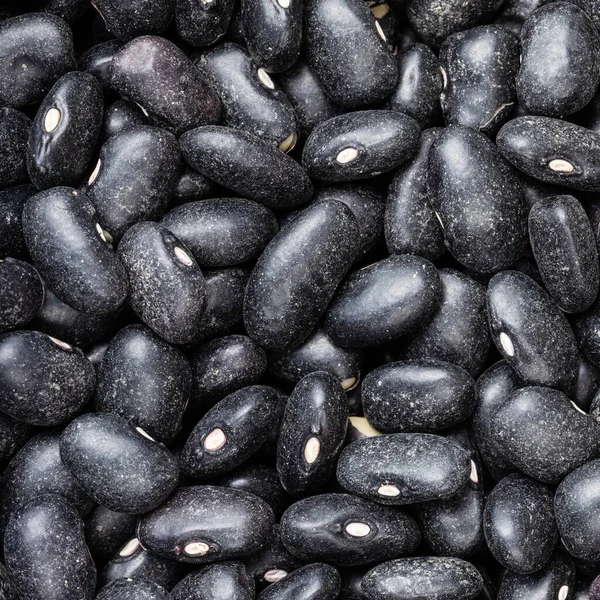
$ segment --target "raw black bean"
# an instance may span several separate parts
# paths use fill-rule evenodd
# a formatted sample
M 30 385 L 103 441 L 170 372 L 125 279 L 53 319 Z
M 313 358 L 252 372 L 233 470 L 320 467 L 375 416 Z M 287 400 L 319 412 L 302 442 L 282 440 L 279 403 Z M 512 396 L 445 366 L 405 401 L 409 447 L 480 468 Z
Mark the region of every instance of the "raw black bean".
M 337 291 L 324 316 L 324 329 L 333 342 L 341 346 L 358 347 L 374 346 L 400 338 L 428 322 L 440 303 L 442 296 L 442 287 L 437 270 L 429 261 L 418 256 L 404 255 L 394 255 L 351 274 Z
M 57 15 L 69 22 L 70 24 L 74 24 L 78 19 L 82 17 L 88 7 L 86 0 L 45 0 L 42 2 L 44 12 L 49 12 Z
M 176 0 L 130 0 L 126 5 L 116 0 L 94 0 L 93 6 L 99 13 L 103 20 L 108 31 L 123 42 L 145 34 L 157 34 L 163 32 L 169 24 L 173 15 Z
M 422 598 L 437 598 L 445 600 L 471 600 L 479 594 L 483 585 L 481 575 L 471 564 L 460 559 L 441 557 L 420 557 L 398 559 L 380 564 L 367 573 L 363 579 L 361 587 L 369 600 L 385 600 L 393 598 L 399 600 L 418 600 Z
M 341 586 L 341 581 L 339 573 L 335 568 L 323 563 L 314 563 L 300 568 L 270 586 L 258 596 L 256 600 L 335 600 L 338 596 Z
M 61 461 L 59 447 L 60 434 L 56 432 L 35 434 L 14 457 L 4 472 L 0 486 L 0 526 L 1 538 L 12 513 L 17 509 L 45 494 L 55 494 L 62 497 L 79 511 L 83 515 L 92 507 L 92 501 L 79 484 L 70 474 Z
M 127 273 L 106 240 L 106 236 L 97 221 L 97 216 L 92 205 L 83 194 L 66 187 L 58 187 L 38 193 L 28 200 L 23 211 L 23 231 L 28 250 L 43 279 L 61 300 L 77 310 L 93 313 L 113 313 L 126 299 L 128 292 Z
M 125 98 L 139 104 L 155 124 L 168 127 L 178 134 L 198 126 L 219 122 L 221 114 L 220 101 L 217 94 L 206 82 L 193 64 L 179 48 L 164 38 L 153 36 L 136 37 L 115 54 L 111 66 L 111 86 Z
M 34 187 L 30 185 L 20 185 L 0 191 L 0 260 L 9 256 L 16 258 L 24 258 L 27 253 L 23 234 L 22 221 L 21 217 L 25 203 L 36 191 Z
M 417 152 L 420 129 L 418 123 L 410 117 L 399 112 L 386 110 L 369 110 L 354 112 L 336 116 L 316 126 L 307 140 L 302 156 L 302 165 L 313 178 L 330 182 L 351 181 L 373 177 L 394 169 L 408 160 Z
M 161 556 L 192 564 L 202 564 L 240 557 L 257 551 L 267 541 L 275 519 L 270 508 L 264 501 L 249 493 L 228 488 L 209 486 L 181 487 L 156 510 L 141 520 L 138 529 L 139 541 L 149 550 Z
M 471 419 L 473 436 L 479 453 L 487 469 L 494 479 L 499 480 L 516 470 L 505 454 L 495 438 L 491 433 L 492 418 L 495 412 L 509 396 L 515 390 L 523 385 L 521 381 L 515 372 L 506 361 L 502 360 L 489 367 L 479 378 L 476 383 L 476 406 Z
M 210 46 L 226 33 L 229 24 L 234 10 L 235 0 L 216 0 L 199 3 L 194 0 L 176 0 L 175 13 L 175 22 L 178 33 L 182 40 L 193 46 Z
M 487 293 L 488 316 L 492 337 L 499 351 L 509 364 L 525 382 L 535 385 L 544 385 L 569 391 L 573 386 L 578 368 L 578 351 L 573 332 L 566 318 L 545 290 L 526 275 L 517 271 L 506 271 L 497 274 L 490 280 Z
M 102 85 L 106 93 L 114 93 L 110 84 L 110 69 L 113 57 L 124 44 L 120 41 L 115 39 L 111 39 L 107 41 L 93 46 L 78 58 L 78 66 L 80 71 L 84 71 L 96 77 Z
M 189 167 L 184 167 L 180 175 L 177 183 L 172 195 L 172 201 L 173 205 L 182 204 L 186 202 L 201 200 L 215 197 L 218 186 L 208 178 Z
M 277 80 L 284 92 L 295 112 L 302 138 L 307 138 L 315 127 L 321 123 L 337 115 L 341 111 L 326 95 L 321 84 L 303 57 L 299 57 L 293 66 L 285 72 L 278 74 Z
M 381 27 L 363 0 L 305 0 L 303 37 L 304 53 L 310 66 L 326 93 L 335 103 L 348 107 L 356 107 L 381 102 L 392 93 L 397 83 L 398 67 Z
M 160 222 L 191 250 L 198 264 L 203 267 L 224 267 L 238 265 L 258 258 L 266 246 L 278 231 L 277 219 L 269 209 L 254 201 L 241 198 L 219 198 L 187 203 L 168 212 Z
M 572 560 L 565 553 L 556 553 L 551 562 L 543 569 L 532 574 L 525 575 L 510 571 L 506 572 L 498 592 L 497 600 L 518 600 L 534 598 L 546 599 L 550 600 L 555 598 L 568 600 L 575 588 L 576 582 L 576 571 Z
M 600 338 L 596 333 L 600 327 L 600 302 L 596 301 L 589 310 L 582 314 L 577 316 L 573 321 L 573 328 L 579 347 L 586 357 L 595 367 L 600 367 Z
M 9 522 L 5 536 L 4 553 L 8 572 L 16 592 L 21 600 L 72 600 L 93 600 L 96 586 L 96 569 L 86 544 L 83 532 L 83 523 L 74 508 L 64 499 L 57 495 L 49 494 L 41 496 L 26 506 L 17 510 Z
M 438 59 L 432 50 L 423 43 L 415 43 L 407 46 L 398 56 L 399 72 L 397 85 L 387 103 L 389 109 L 401 112 L 415 119 L 423 129 L 437 124 L 441 116 L 440 107 L 440 97 L 443 87 L 443 82 Z
M 595 132 L 562 120 L 536 116 L 520 116 L 504 125 L 498 134 L 496 142 L 500 153 L 517 168 L 528 175 L 544 182 L 579 190 L 600 191 L 600 135 Z
M 516 100 L 515 77 L 519 69 L 519 38 L 508 30 L 492 25 L 486 25 L 461 32 L 454 33 L 445 40 L 440 50 L 440 62 L 444 77 L 444 89 L 441 95 L 441 105 L 446 124 L 464 125 L 490 135 L 496 133 L 500 126 L 510 118 Z
M 255 62 L 267 72 L 278 73 L 286 70 L 291 67 L 299 56 L 302 38 L 303 0 L 278 0 L 274 2 L 270 0 L 243 0 L 241 3 L 243 32 L 249 51 Z
M 343 389 L 347 391 L 356 387 L 360 378 L 360 371 L 362 363 L 362 352 L 358 350 L 337 347 L 323 330 L 318 330 L 297 348 L 287 351 L 269 354 L 269 370 L 278 377 L 295 385 L 303 377 L 315 371 L 326 371 L 340 380 Z
M 561 391 L 540 387 L 525 387 L 511 393 L 492 418 L 490 432 L 510 461 L 524 473 L 540 481 L 547 483 L 557 483 L 576 468 L 600 455 L 600 426 L 594 418 L 582 412 Z
M 438 272 L 442 285 L 442 299 L 439 307 L 428 324 L 402 343 L 400 347 L 403 358 L 408 359 L 433 358 L 456 364 L 464 368 L 475 377 L 484 367 L 491 344 L 487 320 L 485 288 L 465 274 L 445 269 Z
M 323 372 L 316 372 L 305 376 L 297 384 L 287 403 L 280 430 L 277 451 L 277 469 L 283 486 L 289 494 L 302 496 L 317 490 L 329 480 L 335 471 L 335 465 L 346 435 L 348 411 L 346 398 L 340 383 L 333 375 Z
M 16 331 L 0 335 L 0 410 L 21 421 L 35 425 L 52 426 L 66 422 L 79 412 L 88 401 L 93 393 L 96 380 L 94 369 L 81 350 L 74 348 L 66 343 L 36 331 Z
M 244 322 L 249 335 L 268 350 L 285 350 L 301 344 L 312 332 L 339 284 L 359 250 L 360 236 L 357 222 L 351 210 L 342 201 L 324 200 L 313 204 L 282 229 L 269 244 L 259 259 L 249 279 L 244 299 Z
M 438 430 L 453 426 L 466 420 L 475 409 L 474 381 L 467 371 L 456 365 L 436 360 L 423 359 L 412 361 L 389 363 L 371 371 L 364 379 L 361 388 L 361 398 L 366 418 L 374 428 L 384 433 L 409 432 L 423 432 L 432 433 Z
M 196 337 L 200 330 L 201 319 L 206 300 L 206 288 L 203 275 L 191 253 L 173 234 L 160 224 L 147 221 L 138 223 L 129 229 L 119 244 L 118 255 L 124 266 L 129 278 L 130 286 L 129 304 L 142 321 L 168 342 L 178 344 L 190 342 Z
M 598 64 L 600 57 L 600 39 L 593 23 L 584 11 L 570 2 L 555 2 L 537 9 L 526 20 L 521 31 L 522 61 L 516 80 L 516 87 L 520 105 L 531 114 L 540 114 L 553 117 L 560 117 L 571 114 L 584 107 L 593 98 L 600 79 Z
M 444 234 L 439 222 L 430 204 L 427 186 L 429 150 L 434 141 L 443 130 L 438 127 L 422 132 L 418 154 L 398 169 L 389 189 L 385 211 L 385 238 L 388 250 L 392 254 L 416 254 L 430 260 L 439 259 L 444 252 Z
M 582 559 L 597 562 L 600 558 L 599 546 L 600 534 L 597 517 L 600 511 L 600 505 L 595 491 L 600 481 L 600 460 L 594 460 L 580 467 L 567 476 L 557 489 L 554 501 L 555 514 L 562 542 L 572 556 Z
M 509 0 L 503 3 L 494 20 L 495 23 L 510 30 L 519 35 L 524 22 L 531 14 L 535 10 L 544 3 L 544 0 Z
M 164 213 L 178 177 L 180 155 L 175 136 L 165 130 L 148 126 L 140 126 L 127 129 L 109 139 L 102 147 L 97 164 L 87 183 L 86 191 L 97 212 L 102 226 L 118 241 L 131 226 L 140 221 L 157 219 Z
M 265 372 L 267 367 L 267 358 L 263 350 L 250 337 L 239 335 L 232 335 L 212 340 L 196 349 L 190 357 L 193 379 L 191 398 L 194 407 L 204 409 L 211 407 L 215 402 L 244 387 L 258 383 Z
M 280 420 L 283 409 L 277 391 L 270 387 L 257 385 L 243 388 L 229 395 L 219 402 L 200 419 L 187 440 L 180 457 L 180 464 L 185 473 L 196 479 L 204 479 L 221 475 L 242 464 L 265 443 L 270 433 Z
M 590 408 L 592 401 L 600 388 L 600 370 L 583 356 L 579 356 L 579 366 L 575 386 L 575 390 L 572 397 L 577 406 L 586 412 L 593 412 Z
M 346 494 L 324 494 L 300 500 L 287 509 L 281 520 L 281 539 L 290 552 L 307 562 L 327 560 L 331 564 L 338 566 L 352 566 L 376 563 L 411 554 L 418 546 L 421 538 L 418 526 L 414 520 L 406 514 L 385 506 Z
M 140 427 L 135 428 L 120 416 L 106 413 L 91 413 L 77 418 L 67 426 L 61 436 L 60 445 L 61 458 L 68 470 L 96 502 L 116 512 L 137 513 L 147 512 L 160 505 L 171 493 L 178 483 L 178 471 L 176 461 L 165 447 L 151 439 Z
M 144 430 L 152 437 L 165 444 L 170 443 L 180 429 L 184 411 L 189 397 L 192 380 L 191 369 L 185 356 L 156 335 L 149 329 L 141 325 L 130 325 L 119 332 L 111 341 L 102 359 L 95 394 L 95 409 L 100 412 L 106 412 L 118 414 Z
M 226 562 L 206 566 L 189 574 L 180 582 L 176 585 L 171 594 L 172 600 L 254 600 L 255 584 L 242 562 Z
M 409 0 L 406 7 L 408 19 L 418 36 L 430 46 L 439 47 L 450 34 L 471 28 L 476 25 L 487 20 L 495 13 L 502 3 L 502 0 L 451 0 L 442 7 L 434 0 Z
M 81 72 L 71 72 L 60 78 L 54 85 L 39 107 L 30 132 L 27 153 L 27 169 L 32 182 L 37 188 L 42 189 L 58 186 L 76 186 L 79 182 L 90 163 L 99 137 L 102 120 L 104 102 L 101 84 L 93 75 Z
M 102 125 L 101 134 L 101 139 L 104 143 L 108 138 L 115 136 L 127 129 L 149 124 L 149 122 L 139 106 L 131 101 L 120 99 L 115 102 L 106 108 Z
M 519 182 L 508 164 L 498 153 L 494 145 L 484 135 L 466 127 L 451 125 L 445 129 L 433 143 L 429 155 L 428 187 L 431 203 L 440 220 L 449 252 L 463 265 L 478 272 L 495 272 L 508 267 L 523 254 L 527 239 L 525 206 Z
M 29 439 L 34 431 L 34 427 L 17 420 L 4 413 L 0 412 L 0 469 L 3 471 L 10 460 L 13 456 Z
M 572 196 L 563 195 L 551 197 L 537 202 L 532 208 L 529 214 L 529 235 L 534 256 L 546 289 L 553 297 L 560 308 L 569 313 L 581 312 L 589 308 L 597 296 L 600 283 L 600 271 L 595 237 L 590 222 L 580 202 Z
M 96 600 L 171 600 L 172 596 L 162 587 L 152 582 L 144 581 L 135 581 L 127 579 L 119 579 L 102 588 L 96 598 Z
M 24 114 L 19 111 L 9 107 L 1 107 L 0 112 L 0 150 L 3 158 L 0 168 L 0 189 L 26 182 L 28 178 L 26 160 L 28 139 L 32 124 L 30 119 Z
M 549 562 L 558 540 L 558 530 L 554 519 L 553 500 L 553 493 L 548 487 L 523 475 L 514 473 L 501 480 L 494 488 L 486 501 L 484 517 L 484 532 L 488 547 L 495 558 L 508 569 L 525 574 L 540 570 Z
M 29 322 L 41 308 L 44 298 L 44 286 L 35 268 L 29 264 L 17 259 L 8 258 L 0 260 L 0 333 L 22 327 Z
M 129 540 L 133 537 L 137 521 L 137 516 L 113 511 L 102 506 L 98 506 L 87 518 L 85 524 L 85 530 L 86 542 L 92 555 L 97 563 L 103 564 L 109 561 L 118 550 Z
M 382 435 L 360 439 L 352 443 L 343 450 L 338 461 L 337 476 L 339 483 L 348 491 L 383 504 L 402 505 L 451 497 L 463 488 L 473 473 L 473 463 L 469 458 L 469 454 L 455 442 L 433 434 L 404 433 Z
M 0 103 L 18 108 L 41 100 L 58 78 L 65 73 L 76 68 L 73 47 L 72 33 L 67 23 L 59 17 L 46 13 L 29 13 L 0 21 Z
M 262 138 L 287 152 L 294 147 L 297 137 L 297 126 L 294 111 L 284 93 L 276 87 L 274 82 L 264 68 L 256 64 L 245 49 L 235 44 L 226 42 L 204 52 L 194 60 L 196 66 L 219 95 L 223 106 L 223 124 L 234 128 L 241 129 Z M 277 5 L 271 0 L 266 0 L 263 4 Z M 301 7 L 300 1 L 293 4 Z M 263 31 L 262 36 L 268 35 Z

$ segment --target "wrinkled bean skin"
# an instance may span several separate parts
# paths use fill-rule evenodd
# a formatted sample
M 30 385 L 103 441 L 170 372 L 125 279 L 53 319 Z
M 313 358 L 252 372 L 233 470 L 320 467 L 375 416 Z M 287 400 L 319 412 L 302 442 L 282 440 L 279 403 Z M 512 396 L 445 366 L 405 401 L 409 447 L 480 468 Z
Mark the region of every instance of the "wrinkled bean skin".
M 0 333 L 21 327 L 28 323 L 41 308 L 44 298 L 44 286 L 35 268 L 26 262 L 11 258 L 0 260 Z
M 438 60 L 433 51 L 423 43 L 414 43 L 406 47 L 398 57 L 398 83 L 387 103 L 389 109 L 403 113 L 415 119 L 423 129 L 437 124 L 441 115 L 440 110 L 440 97 L 443 87 L 443 83 Z
M 192 341 L 200 331 L 200 323 L 206 300 L 206 287 L 203 275 L 189 250 L 168 230 L 160 224 L 148 221 L 139 223 L 129 229 L 118 246 L 118 255 L 128 275 L 130 284 L 129 304 L 142 321 L 169 343 L 182 344 Z
M 552 491 L 546 486 L 519 474 L 512 474 L 503 479 L 493 490 L 486 501 L 484 517 L 484 532 L 488 547 L 496 559 L 510 570 L 525 574 L 537 571 L 544 567 L 550 560 L 558 539 L 558 532 L 554 518 Z
M 208 3 L 199 3 L 194 0 L 176 0 L 175 11 L 175 22 L 179 36 L 186 42 L 193 46 L 202 47 L 211 45 L 225 34 L 233 13 L 235 0 L 218 0 Z
M 111 67 L 111 86 L 119 92 L 123 98 L 136 102 L 147 111 L 152 121 L 157 125 L 171 129 L 178 135 L 192 128 L 219 122 L 221 114 L 221 105 L 217 94 L 206 82 L 193 64 L 176 45 L 163 38 L 152 36 L 136 37 L 115 54 Z
M 94 368 L 84 355 L 82 351 L 37 331 L 16 331 L 0 335 L 0 410 L 19 420 L 33 425 L 52 426 L 66 422 L 81 410 L 91 397 L 96 383 Z M 28 373 L 28 378 L 23 378 L 23 372 Z
M 498 590 L 497 600 L 520 600 L 524 598 L 560 598 L 559 593 L 568 593 L 574 591 L 576 583 L 576 573 L 574 563 L 566 554 L 557 552 L 550 563 L 543 569 L 532 574 L 524 575 L 511 571 L 507 571 Z
M 409 159 L 417 152 L 420 129 L 418 123 L 413 119 L 399 112 L 382 110 L 355 111 L 334 117 L 316 126 L 307 140 L 302 156 L 302 165 L 313 178 L 329 182 L 350 181 L 369 178 L 394 169 Z M 343 158 L 345 152 L 357 152 L 356 157 L 349 160 Z
M 129 514 L 116 512 L 98 505 L 86 519 L 85 526 L 86 542 L 95 561 L 100 564 L 106 564 L 124 544 L 134 536 L 135 529 L 137 522 L 137 516 Z
M 514 371 L 504 359 L 489 367 L 477 380 L 475 389 L 476 397 L 476 406 L 471 419 L 473 436 L 480 456 L 487 469 L 494 479 L 498 481 L 516 470 L 505 454 L 495 438 L 491 433 L 492 418 L 495 412 L 512 392 L 522 386 L 522 382 Z
M 227 126 L 247 131 L 287 150 L 283 145 L 285 139 L 296 136 L 297 125 L 294 111 L 283 92 L 279 90 L 268 76 L 258 70 L 259 68 L 244 48 L 227 42 L 204 52 L 194 60 L 196 66 L 219 95 L 223 105 L 223 123 Z M 277 5 L 274 0 L 265 0 L 270 4 Z M 300 2 L 296 2 L 293 6 L 301 6 Z
M 313 194 L 312 184 L 304 169 L 291 158 L 254 135 L 242 131 L 220 126 L 204 126 L 186 133 L 180 139 L 181 149 L 185 160 L 191 167 L 227 188 L 245 197 L 263 203 L 269 208 L 290 209 L 306 203 Z
M 258 596 L 256 600 L 335 600 L 338 596 L 341 586 L 341 580 L 338 571 L 330 565 L 322 563 L 314 563 L 297 569 L 283 579 L 271 585 Z
M 27 153 L 28 139 L 32 125 L 31 120 L 24 114 L 19 111 L 9 107 L 1 107 L 0 112 L 0 150 L 3 158 L 0 168 L 0 189 L 27 181 Z
M 124 579 L 120 579 L 109 584 L 100 590 L 99 594 L 96 596 L 96 600 L 171 600 L 171 595 L 162 587 L 152 582 L 144 581 L 135 581 Z
M 598 62 L 600 58 L 600 39 L 593 23 L 584 11 L 570 2 L 558 2 L 538 8 L 525 22 L 521 33 L 522 61 L 516 80 L 516 86 L 519 102 L 530 114 L 539 114 L 551 117 L 560 117 L 574 113 L 585 106 L 592 98 L 597 88 L 600 77 Z
M 335 464 L 342 447 L 346 433 L 348 413 L 347 402 L 339 381 L 329 373 L 316 372 L 307 375 L 298 382 L 286 405 L 279 435 L 277 450 L 277 470 L 284 489 L 292 495 L 301 496 L 317 490 L 329 480 L 335 471 Z
M 0 21 L 0 104 L 19 108 L 41 100 L 58 77 L 76 68 L 73 47 L 72 33 L 68 25 L 62 18 L 46 13 L 30 13 Z
M 472 468 L 468 453 L 455 442 L 436 435 L 411 433 L 409 434 L 388 434 L 360 439 L 352 443 L 343 450 L 338 461 L 337 476 L 339 483 L 348 491 L 383 504 L 399 505 L 411 504 L 450 497 L 460 491 L 467 483 Z M 393 486 L 397 490 L 388 490 L 385 486 Z M 431 477 L 433 471 L 436 475 Z
M 337 104 L 353 108 L 382 101 L 391 94 L 397 83 L 398 71 L 396 60 L 386 42 L 376 28 L 375 18 L 362 0 L 304 0 L 304 15 L 303 48 L 307 61 L 329 97 Z M 353 48 L 353 52 L 348 52 L 348 48 Z
M 565 121 L 538 116 L 523 116 L 513 119 L 502 127 L 498 134 L 496 141 L 500 153 L 519 170 L 543 182 L 583 191 L 600 191 L 600 135 L 593 131 Z
M 257 64 L 268 72 L 275 73 L 283 72 L 292 66 L 299 55 L 302 39 L 303 0 L 298 0 L 288 3 L 269 0 L 243 0 L 241 4 L 242 16 L 242 25 L 246 42 L 250 53 Z
M 388 598 L 397 598 L 403 600 L 418 600 L 423 597 L 430 598 L 439 598 L 445 600 L 472 600 L 480 593 L 483 584 L 481 576 L 475 568 L 469 563 L 457 558 L 433 557 L 419 557 L 398 559 L 380 564 L 368 572 L 364 577 L 361 587 L 368 600 L 384 600 Z
M 389 187 L 385 211 L 385 238 L 388 251 L 392 254 L 416 254 L 431 261 L 440 258 L 444 252 L 444 235 L 438 220 L 430 204 L 427 186 L 429 149 L 442 129 L 434 128 L 422 132 L 418 153 L 414 158 L 400 167 L 396 173 Z
M 463 368 L 441 361 L 424 359 L 412 361 L 389 363 L 371 371 L 364 379 L 361 388 L 361 397 L 365 415 L 370 425 L 382 433 L 425 432 L 430 433 L 456 425 L 467 419 L 475 407 L 474 380 Z
M 324 316 L 324 329 L 333 342 L 343 347 L 365 347 L 377 345 L 397 339 L 409 333 L 428 320 L 439 305 L 441 300 L 442 288 L 437 270 L 430 262 L 420 257 L 408 255 L 395 255 L 361 269 L 349 276 L 336 293 Z
M 357 222 L 351 210 L 343 203 L 333 200 L 325 200 L 313 204 L 282 229 L 272 240 L 260 257 L 249 279 L 244 300 L 244 322 L 249 335 L 265 348 L 278 351 L 290 349 L 302 343 L 311 333 L 332 297 L 337 286 L 352 263 L 359 249 L 360 235 Z
M 172 600 L 254 600 L 255 584 L 242 562 L 226 562 L 206 566 L 191 573 L 175 586 L 171 593 Z
M 27 166 L 31 180 L 40 190 L 58 186 L 76 186 L 89 166 L 99 136 L 104 104 L 101 85 L 96 78 L 86 73 L 72 72 L 65 75 L 58 80 L 40 105 L 32 126 L 28 143 Z
M 526 275 L 517 271 L 505 271 L 495 275 L 489 282 L 487 293 L 488 316 L 492 337 L 499 351 L 509 364 L 523 380 L 529 384 L 553 387 L 569 391 L 574 383 L 578 367 L 578 353 L 574 335 L 568 321 L 545 290 Z
M 582 312 L 591 306 L 597 296 L 600 283 L 600 271 L 596 243 L 591 225 L 580 202 L 574 197 L 565 195 L 547 198 L 536 203 L 532 208 L 529 215 L 529 233 L 534 256 L 545 286 L 561 309 L 569 313 Z
M 152 552 L 170 559 L 193 564 L 203 564 L 240 557 L 254 553 L 266 542 L 274 523 L 274 516 L 269 506 L 256 496 L 239 490 L 210 486 L 180 487 L 170 498 L 151 514 L 143 517 L 138 526 L 138 536 L 141 543 Z M 196 543 L 209 546 L 204 553 L 188 554 L 185 549 Z
M 16 592 L 21 600 L 93 600 L 96 584 L 96 569 L 84 540 L 83 523 L 75 510 L 65 499 L 53 494 L 42 495 L 26 506 L 17 510 L 9 522 L 5 536 L 4 553 L 7 569 Z
M 36 267 L 44 280 L 60 300 L 77 310 L 98 314 L 114 312 L 126 299 L 128 292 L 127 276 L 124 268 L 111 248 L 98 233 L 97 216 L 92 205 L 83 194 L 66 187 L 58 187 L 38 193 L 27 201 L 23 211 L 23 231 L 28 250 Z
M 0 260 L 9 256 L 15 258 L 24 259 L 27 254 L 23 233 L 22 220 L 21 218 L 24 206 L 29 197 L 36 193 L 35 187 L 29 185 L 20 185 L 0 191 Z
M 241 389 L 227 396 L 206 413 L 197 424 L 187 440 L 180 457 L 180 464 L 185 473 L 196 479 L 204 479 L 222 475 L 243 463 L 264 444 L 270 433 L 280 420 L 282 412 L 282 408 L 277 391 L 267 386 L 250 386 Z M 223 439 L 217 449 L 210 446 L 216 431 Z
M 589 415 L 581 413 L 562 392 L 550 388 L 536 387 L 525 387 L 511 393 L 491 419 L 491 433 L 510 461 L 524 473 L 541 482 L 554 484 L 559 482 L 574 469 L 600 455 L 600 426 L 596 420 Z M 539 423 L 544 423 L 543 428 L 539 428 Z
M 429 155 L 428 187 L 432 206 L 439 216 L 448 250 L 461 264 L 478 272 L 492 273 L 508 267 L 523 254 L 527 240 L 525 207 L 520 186 L 512 170 L 493 145 L 484 135 L 466 127 L 451 125 L 445 129 L 433 143 Z
M 284 514 L 281 521 L 281 534 L 283 542 L 290 552 L 307 562 L 325 560 L 336 566 L 353 566 L 381 562 L 409 554 L 414 552 L 420 541 L 420 533 L 416 522 L 407 515 L 394 509 L 346 494 L 324 494 L 303 499 L 292 505 Z M 352 523 L 366 526 L 367 532 L 366 536 L 359 532 L 362 537 L 354 536 L 348 532 Z
M 600 540 L 600 531 L 597 525 L 597 518 L 600 508 L 597 497 L 594 491 L 600 479 L 600 460 L 594 460 L 580 467 L 567 476 L 561 483 L 557 489 L 554 501 L 554 506 L 558 528 L 563 542 L 570 554 L 581 559 L 598 562 L 600 556 L 598 549 L 598 540 Z
M 515 77 L 519 67 L 519 41 L 517 36 L 501 27 L 486 25 L 463 32 L 454 33 L 445 40 L 440 50 L 440 64 L 445 73 L 446 85 L 441 95 L 441 106 L 446 124 L 464 125 L 490 135 L 496 133 L 500 126 L 509 119 L 516 100 Z
M 178 349 L 174 348 L 157 336 L 149 329 L 141 325 L 131 325 L 119 331 L 111 341 L 102 359 L 95 394 L 95 407 L 97 411 L 118 414 L 141 428 L 158 441 L 167 444 L 171 442 L 181 427 L 181 423 L 190 392 L 192 380 L 191 370 L 187 360 Z
M 415 359 L 428 358 L 442 360 L 462 367 L 475 377 L 484 367 L 491 344 L 487 320 L 485 288 L 465 274 L 447 269 L 439 270 L 439 275 L 442 285 L 442 297 L 440 305 L 430 322 L 405 341 L 398 342 L 403 359 Z
M 101 224 L 117 242 L 131 226 L 140 221 L 157 219 L 164 213 L 178 176 L 180 155 L 175 136 L 165 130 L 148 126 L 139 126 L 126 129 L 103 144 L 97 165 L 87 184 L 86 191 L 99 216 Z M 127 185 L 123 185 L 123 180 L 127 180 Z
M 179 473 L 175 459 L 164 447 L 141 433 L 120 416 L 107 413 L 94 413 L 78 417 L 67 426 L 61 436 L 60 447 L 61 458 L 67 469 L 97 503 L 117 512 L 142 513 L 150 511 L 163 503 L 177 485 Z
M 160 222 L 191 250 L 198 264 L 202 267 L 224 267 L 238 265 L 258 258 L 266 246 L 279 230 L 276 218 L 270 210 L 259 203 L 241 198 L 219 198 L 190 202 L 170 210 Z
M 87 72 L 97 78 L 100 82 L 105 92 L 110 93 L 114 93 L 110 85 L 110 68 L 113 58 L 116 53 L 124 44 L 119 40 L 111 39 L 107 41 L 93 46 L 79 57 L 78 64 L 79 70 Z
M 94 0 L 93 6 L 100 14 L 109 32 L 122 41 L 127 41 L 145 34 L 159 34 L 166 29 L 173 15 L 175 0 L 131 0 L 125 5 L 117 0 Z
M 317 125 L 337 115 L 341 111 L 326 95 L 321 84 L 304 58 L 301 55 L 291 68 L 282 73 L 278 74 L 277 79 L 280 86 L 284 92 L 294 110 L 300 128 L 301 138 L 306 139 Z

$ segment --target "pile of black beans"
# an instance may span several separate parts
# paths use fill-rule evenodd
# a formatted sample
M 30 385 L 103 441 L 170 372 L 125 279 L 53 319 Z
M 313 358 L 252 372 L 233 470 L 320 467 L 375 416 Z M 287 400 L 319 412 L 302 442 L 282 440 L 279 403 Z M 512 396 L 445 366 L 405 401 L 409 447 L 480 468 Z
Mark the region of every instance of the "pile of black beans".
M 68 0 L 16 0 L 0 4 L 0 600 L 600 600 L 600 264 L 600 0 Z

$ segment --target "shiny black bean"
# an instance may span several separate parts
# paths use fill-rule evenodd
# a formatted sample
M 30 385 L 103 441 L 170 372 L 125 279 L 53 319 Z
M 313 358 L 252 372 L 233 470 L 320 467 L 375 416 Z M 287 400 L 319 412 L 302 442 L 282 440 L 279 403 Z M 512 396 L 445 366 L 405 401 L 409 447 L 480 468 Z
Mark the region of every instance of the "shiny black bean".
M 341 580 L 338 571 L 332 566 L 322 563 L 313 563 L 300 568 L 270 586 L 258 596 L 256 600 L 336 600 L 341 587 Z
M 173 204 L 182 204 L 186 202 L 201 200 L 215 197 L 215 193 L 218 188 L 217 184 L 207 177 L 186 166 L 182 171 L 172 195 L 172 200 Z
M 577 406 L 586 412 L 592 413 L 591 404 L 597 393 L 600 386 L 600 370 L 582 355 L 579 356 L 579 366 L 575 384 L 575 389 L 573 395 L 573 400 Z
M 20 185 L 0 191 L 0 260 L 9 256 L 16 258 L 24 258 L 27 253 L 23 234 L 22 219 L 21 219 L 24 206 L 29 197 L 36 193 L 36 189 L 30 185 Z
M 182 40 L 193 46 L 203 47 L 211 45 L 226 33 L 229 24 L 233 13 L 235 0 L 214 0 L 210 2 L 203 2 L 199 3 L 195 0 L 176 0 L 175 11 L 175 22 L 178 33 Z
M 130 101 L 120 99 L 115 102 L 106 108 L 102 125 L 101 134 L 101 139 L 103 142 L 127 129 L 148 124 L 149 122 L 139 106 Z
M 35 268 L 31 265 L 18 259 L 8 258 L 0 260 L 0 333 L 22 327 L 30 321 L 40 309 L 44 300 L 44 286 Z
M 120 41 L 115 39 L 111 39 L 107 41 L 93 46 L 78 58 L 78 66 L 80 71 L 84 71 L 96 77 L 102 85 L 105 92 L 109 93 L 113 91 L 110 85 L 110 67 L 114 56 L 119 49 L 125 45 Z
M 3 159 L 0 165 L 0 189 L 27 182 L 27 145 L 32 125 L 31 121 L 26 115 L 15 109 L 3 106 L 0 110 L 0 149 Z
M 226 562 L 206 566 L 189 574 L 175 586 L 171 593 L 172 600 L 254 600 L 255 585 L 253 579 L 247 571 L 242 562 Z
M 34 431 L 34 426 L 32 426 L 17 420 L 4 413 L 0 412 L 0 469 L 4 470 L 6 466 L 13 456 L 29 439 Z
M 171 595 L 163 588 L 155 583 L 147 581 L 135 581 L 127 579 L 119 579 L 102 588 L 96 597 L 96 600 L 171 600 Z
M 95 561 L 100 564 L 107 563 L 125 543 L 133 537 L 137 521 L 137 516 L 113 511 L 102 506 L 97 506 L 85 520 L 85 530 L 86 542 Z

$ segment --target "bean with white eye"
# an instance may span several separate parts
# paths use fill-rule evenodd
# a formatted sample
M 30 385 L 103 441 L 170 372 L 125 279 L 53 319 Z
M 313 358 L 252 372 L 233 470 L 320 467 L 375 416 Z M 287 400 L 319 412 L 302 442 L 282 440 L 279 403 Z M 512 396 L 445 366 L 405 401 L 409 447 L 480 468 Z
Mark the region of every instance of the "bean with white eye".
M 312 563 L 296 570 L 285 577 L 269 586 L 258 596 L 258 600 L 285 600 L 294 598 L 296 600 L 335 600 L 338 596 L 341 586 L 340 575 L 334 567 L 324 563 Z

